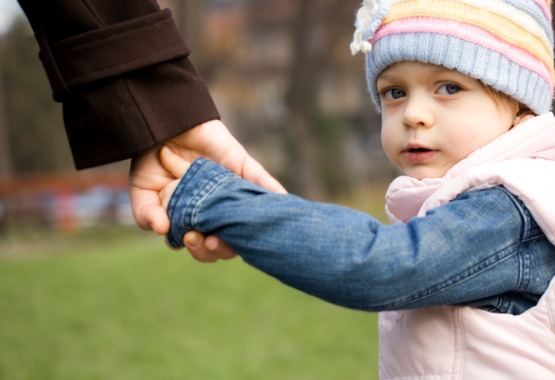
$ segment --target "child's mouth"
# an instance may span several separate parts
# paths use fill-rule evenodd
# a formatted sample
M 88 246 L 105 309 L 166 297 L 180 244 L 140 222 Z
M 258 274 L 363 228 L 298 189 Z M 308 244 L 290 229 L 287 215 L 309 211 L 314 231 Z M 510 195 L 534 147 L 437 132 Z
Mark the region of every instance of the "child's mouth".
M 431 159 L 436 155 L 437 151 L 429 148 L 421 147 L 410 147 L 403 152 L 403 157 L 406 162 L 412 164 L 419 164 L 427 162 Z
M 413 153 L 423 153 L 431 151 L 430 149 L 426 148 L 412 148 L 408 150 L 408 152 Z

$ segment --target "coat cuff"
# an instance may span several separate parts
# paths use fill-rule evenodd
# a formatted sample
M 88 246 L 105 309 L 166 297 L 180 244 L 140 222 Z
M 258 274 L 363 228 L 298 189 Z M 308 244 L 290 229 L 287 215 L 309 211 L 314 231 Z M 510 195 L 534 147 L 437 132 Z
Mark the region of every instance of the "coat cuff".
M 134 19 L 87 32 L 50 44 L 42 30 L 38 30 L 35 36 L 41 49 L 39 54 L 53 91 L 53 98 L 60 103 L 75 88 L 143 68 L 169 61 L 174 59 L 187 57 L 191 52 L 182 39 L 178 29 L 173 20 L 169 8 Z
M 215 163 L 202 158 L 197 158 L 192 164 L 177 186 L 170 199 L 167 210 L 170 221 L 170 230 L 166 237 L 169 245 L 174 248 L 180 248 L 184 247 L 183 238 L 186 233 L 193 230 L 197 230 L 195 219 L 199 208 L 204 200 L 211 194 L 225 181 L 235 178 L 239 178 L 236 174 Z

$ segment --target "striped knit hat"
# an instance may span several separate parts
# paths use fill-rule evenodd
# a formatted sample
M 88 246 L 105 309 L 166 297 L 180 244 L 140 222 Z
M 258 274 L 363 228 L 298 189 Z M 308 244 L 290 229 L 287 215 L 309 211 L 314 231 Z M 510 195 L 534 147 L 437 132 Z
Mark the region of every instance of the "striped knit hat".
M 456 70 L 478 80 L 526 105 L 537 115 L 549 112 L 552 103 L 554 75 L 553 58 L 553 33 L 551 22 L 550 0 L 364 0 L 356 19 L 356 29 L 351 47 L 353 54 L 361 51 L 366 54 L 366 70 L 369 89 L 375 104 L 380 109 L 379 97 L 376 87 L 377 78 L 382 71 L 395 62 L 406 61 L 417 61 L 439 65 Z

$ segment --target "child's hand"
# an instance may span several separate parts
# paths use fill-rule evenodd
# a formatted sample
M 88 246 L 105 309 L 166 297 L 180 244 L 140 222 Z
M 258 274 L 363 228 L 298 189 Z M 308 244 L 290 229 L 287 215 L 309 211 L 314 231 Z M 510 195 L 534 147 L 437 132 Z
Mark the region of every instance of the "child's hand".
M 205 238 L 201 233 L 194 231 L 190 231 L 184 237 L 184 242 L 192 256 L 198 261 L 207 263 L 216 261 L 220 259 L 226 260 L 231 259 L 237 256 L 226 243 L 214 236 L 209 236 Z M 160 191 L 159 195 L 163 207 L 167 210 L 167 206 L 172 195 L 182 178 L 190 167 L 191 162 L 174 153 L 168 146 L 164 146 L 161 150 L 160 155 L 160 159 L 163 166 L 177 179 L 171 182 Z

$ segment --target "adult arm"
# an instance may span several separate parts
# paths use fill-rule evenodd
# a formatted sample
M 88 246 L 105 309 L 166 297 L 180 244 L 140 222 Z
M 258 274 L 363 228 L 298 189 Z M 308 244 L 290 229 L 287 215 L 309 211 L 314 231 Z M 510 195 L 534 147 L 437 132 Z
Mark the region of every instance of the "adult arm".
M 33 29 L 40 48 L 40 57 L 52 87 L 54 98 L 63 104 L 64 121 L 75 164 L 79 170 L 137 156 L 195 126 L 220 117 L 204 83 L 188 59 L 190 51 L 182 39 L 168 9 L 161 11 L 155 0 L 18 0 Z
M 249 155 L 218 119 L 219 115 L 206 86 L 188 59 L 190 51 L 182 39 L 168 9 L 161 11 L 156 0 L 18 0 L 34 31 L 40 48 L 40 57 L 50 82 L 55 100 L 63 103 L 64 121 L 76 168 L 83 169 L 133 157 L 130 175 L 130 193 L 134 215 L 139 226 L 163 234 L 167 232 L 169 221 L 159 202 L 158 191 L 172 179 L 158 161 L 157 147 L 161 142 L 170 143 L 178 153 L 186 148 L 223 164 L 237 173 L 275 191 L 285 190 Z M 233 256 L 219 240 L 209 237 L 205 244 L 203 235 L 190 232 L 188 246 L 193 256 L 202 261 L 212 261 L 219 257 Z
M 310 202 L 291 195 L 272 194 L 239 178 L 211 162 L 196 160 L 186 174 L 171 197 L 168 207 L 172 224 L 169 239 L 171 244 L 178 245 L 183 232 L 192 229 L 216 235 L 228 243 L 246 262 L 291 286 L 332 303 L 356 309 L 378 311 L 450 304 L 466 304 L 500 312 L 518 313 L 534 304 L 542 293 L 552 277 L 552 272 L 541 279 L 530 271 L 530 259 L 526 253 L 526 244 L 549 244 L 532 220 L 524 207 L 502 188 L 466 193 L 448 204 L 433 210 L 426 217 L 413 219 L 407 224 L 384 225 L 369 215 L 339 206 Z M 540 250 L 533 259 L 535 267 L 554 268 L 553 246 Z M 509 293 L 515 302 L 503 303 Z

